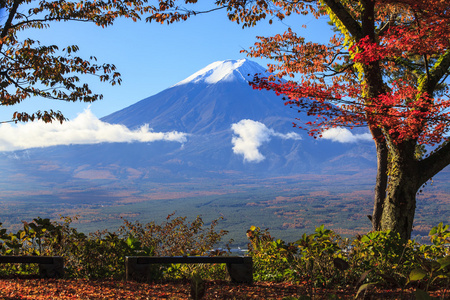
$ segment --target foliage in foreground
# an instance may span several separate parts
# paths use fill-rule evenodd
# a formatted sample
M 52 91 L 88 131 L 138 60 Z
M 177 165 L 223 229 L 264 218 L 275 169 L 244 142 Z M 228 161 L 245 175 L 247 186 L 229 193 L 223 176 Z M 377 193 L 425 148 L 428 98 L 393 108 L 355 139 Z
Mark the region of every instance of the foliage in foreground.
M 336 291 L 351 290 L 357 296 L 377 288 L 398 290 L 401 294 L 414 289 L 417 296 L 421 293 L 427 297 L 427 293 L 434 290 L 441 290 L 443 299 L 450 287 L 450 236 L 449 225 L 445 226 L 441 223 L 430 231 L 430 244 L 426 245 L 401 239 L 400 235 L 391 231 L 379 232 L 371 232 L 353 239 L 343 238 L 323 226 L 318 227 L 313 234 L 303 234 L 297 242 L 288 243 L 282 240 L 273 238 L 268 231 L 253 226 L 247 231 L 248 243 L 248 254 L 254 258 L 254 280 L 261 282 L 292 282 L 303 287 L 308 297 L 313 298 L 324 289 Z M 15 233 L 9 233 L 4 229 L 0 229 L 0 255 L 59 255 L 65 258 L 66 274 L 68 278 L 113 279 L 124 279 L 124 257 L 136 255 L 174 256 L 187 255 L 229 255 L 230 251 L 212 251 L 228 232 L 215 230 L 219 220 L 214 220 L 207 227 L 200 216 L 191 222 L 187 222 L 185 217 L 175 217 L 171 214 L 163 224 L 131 222 L 124 220 L 124 225 L 116 232 L 103 231 L 86 235 L 71 227 L 72 218 L 62 218 L 62 222 L 53 222 L 48 219 L 38 218 L 29 223 L 24 222 L 23 229 Z M 225 279 L 226 273 L 223 265 L 204 266 L 200 265 L 171 265 L 155 267 L 155 279 L 169 279 L 198 278 L 211 280 L 216 279 Z M 36 273 L 36 266 L 11 265 L 1 264 L 0 275 Z
M 353 289 L 357 296 L 375 287 L 391 289 L 398 289 L 402 292 L 409 288 L 415 288 L 417 296 L 433 290 L 443 290 L 444 294 L 450 287 L 450 236 L 449 225 L 445 226 L 441 223 L 430 231 L 431 245 L 422 245 L 412 240 L 404 241 L 399 234 L 391 231 L 377 232 L 370 232 L 351 240 L 342 238 L 332 231 L 320 226 L 311 235 L 304 234 L 297 242 L 289 243 L 272 237 L 267 230 L 262 230 L 258 227 L 253 227 L 246 233 L 250 240 L 249 251 L 254 260 L 254 272 L 255 280 L 288 281 L 301 282 L 306 285 L 309 297 L 313 298 L 318 289 Z
M 52 222 L 48 219 L 36 218 L 31 223 L 24 222 L 23 229 L 15 233 L 7 233 L 5 229 L 0 229 L 0 255 L 35 255 L 64 256 L 66 276 L 70 278 L 85 278 L 94 279 L 101 278 L 122 279 L 125 275 L 124 262 L 125 256 L 170 256 L 193 255 L 209 255 L 208 250 L 213 249 L 228 232 L 223 230 L 217 231 L 216 227 L 219 220 L 213 220 L 207 228 L 200 216 L 191 222 L 187 222 L 185 217 L 174 217 L 172 213 L 161 225 L 151 222 L 147 224 L 135 223 L 124 220 L 124 224 L 115 232 L 110 232 L 106 230 L 94 232 L 87 235 L 78 231 L 71 226 L 72 218 L 63 216 L 62 222 Z M 187 276 L 190 270 L 188 266 L 159 267 L 156 273 L 174 276 Z M 0 274 L 6 275 L 12 273 L 30 273 L 29 267 L 20 265 L 0 265 Z

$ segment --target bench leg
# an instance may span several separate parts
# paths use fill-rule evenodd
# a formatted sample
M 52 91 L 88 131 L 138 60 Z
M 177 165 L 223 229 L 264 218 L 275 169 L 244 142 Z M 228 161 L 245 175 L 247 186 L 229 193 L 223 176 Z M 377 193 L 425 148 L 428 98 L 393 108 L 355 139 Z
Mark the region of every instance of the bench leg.
M 227 269 L 232 281 L 232 282 L 249 283 L 249 284 L 253 283 L 253 266 L 251 257 L 247 258 L 249 259 L 246 258 L 244 263 L 242 264 L 235 264 L 227 263 Z
M 39 264 L 39 273 L 40 277 L 47 278 L 62 278 L 64 275 L 64 262 L 62 257 L 54 257 L 53 259 L 53 263 L 51 264 Z
M 137 258 L 133 257 L 126 257 L 125 260 L 126 281 L 132 280 L 137 281 L 147 281 L 151 280 L 158 279 L 160 270 L 160 266 L 151 264 L 137 264 Z
M 139 277 L 137 273 L 138 273 L 137 266 L 137 258 L 126 257 L 125 260 L 126 282 L 127 281 L 132 280 L 136 280 L 135 277 Z

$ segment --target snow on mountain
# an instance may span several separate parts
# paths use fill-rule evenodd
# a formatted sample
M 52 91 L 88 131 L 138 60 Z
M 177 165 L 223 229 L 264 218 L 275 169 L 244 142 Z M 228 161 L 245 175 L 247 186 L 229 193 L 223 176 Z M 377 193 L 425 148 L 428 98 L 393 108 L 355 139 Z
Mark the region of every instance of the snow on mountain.
M 108 124 L 119 124 L 124 127 L 113 126 L 116 128 L 126 128 L 135 132 L 141 128 L 146 128 L 153 133 L 164 133 L 176 131 L 185 134 L 186 139 L 181 143 L 168 143 L 165 139 L 148 142 L 123 143 L 123 142 L 88 145 L 57 146 L 43 149 L 31 149 L 29 155 L 35 159 L 45 161 L 47 165 L 62 166 L 76 177 L 80 166 L 90 170 L 96 174 L 111 174 L 110 166 L 114 166 L 114 177 L 119 178 L 130 169 L 138 170 L 148 178 L 160 178 L 163 173 L 166 180 L 178 176 L 186 177 L 205 176 L 205 174 L 218 174 L 223 171 L 227 173 L 260 176 L 271 176 L 315 172 L 321 172 L 325 168 L 333 172 L 374 167 L 374 160 L 366 153 L 373 153 L 373 143 L 363 141 L 365 136 L 358 136 L 352 140 L 352 134 L 343 131 L 331 132 L 327 139 L 315 140 L 307 136 L 306 132 L 291 128 L 297 117 L 304 121 L 310 121 L 312 117 L 285 106 L 283 99 L 272 92 L 255 90 L 247 83 L 256 73 L 265 73 L 265 69 L 256 63 L 243 59 L 222 61 L 213 63 L 177 84 L 105 117 L 100 120 Z
M 102 118 L 103 122 L 122 124 L 131 129 L 138 128 L 146 123 L 156 131 L 175 131 L 197 134 L 208 134 L 227 130 L 230 134 L 231 141 L 231 125 L 244 119 L 248 119 L 260 122 L 270 127 L 275 126 L 274 130 L 292 131 L 292 122 L 298 115 L 294 110 L 290 110 L 285 106 L 281 97 L 277 97 L 274 92 L 264 91 L 258 91 L 249 86 L 248 80 L 258 73 L 266 73 L 265 69 L 258 64 L 247 59 L 215 62 L 177 84 L 154 95 L 137 102 L 130 106 Z
M 342 163 L 346 152 L 356 147 L 349 144 L 351 132 L 345 141 L 335 135 L 343 136 L 342 132 L 331 132 L 327 138 L 318 141 L 308 137 L 306 133 L 292 128 L 292 123 L 299 117 L 303 122 L 311 121 L 314 117 L 299 113 L 295 110 L 285 106 L 281 97 L 270 91 L 261 91 L 252 89 L 247 82 L 257 73 L 266 73 L 265 69 L 256 63 L 245 59 L 214 62 L 175 85 L 128 107 L 102 118 L 103 122 L 122 124 L 130 128 L 138 128 L 146 123 L 157 132 L 176 131 L 190 134 L 182 149 L 173 148 L 168 152 L 152 152 L 158 160 L 171 161 L 175 159 L 185 165 L 195 166 L 196 169 L 209 170 L 232 169 L 242 171 L 252 171 L 260 173 L 283 173 L 302 172 L 319 169 L 334 157 L 339 156 Z M 344 163 L 364 165 L 367 162 L 356 161 L 352 153 L 352 159 Z
M 255 74 L 261 73 L 265 73 L 266 71 L 263 67 L 256 63 L 245 59 L 241 59 L 239 60 L 232 60 L 218 61 L 211 64 L 202 69 L 185 79 L 174 85 L 175 86 L 183 85 L 189 83 L 197 83 L 204 82 L 210 84 L 214 84 L 220 81 L 225 81 L 227 82 L 236 80 L 247 81 L 251 80 Z

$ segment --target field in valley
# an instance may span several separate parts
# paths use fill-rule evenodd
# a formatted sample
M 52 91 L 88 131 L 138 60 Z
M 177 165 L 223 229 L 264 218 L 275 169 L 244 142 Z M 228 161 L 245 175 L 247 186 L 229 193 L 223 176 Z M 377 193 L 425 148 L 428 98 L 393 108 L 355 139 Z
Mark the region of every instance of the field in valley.
M 370 223 L 367 215 L 371 215 L 373 198 L 371 175 L 358 173 L 335 175 L 301 175 L 262 179 L 257 178 L 241 180 L 235 178 L 224 180 L 194 179 L 183 182 L 149 182 L 135 186 L 124 184 L 102 186 L 101 181 L 98 185 L 89 187 L 61 185 L 55 186 L 53 192 L 42 190 L 29 190 L 9 191 L 0 202 L 0 219 L 5 229 L 16 230 L 21 229 L 21 221 L 30 221 L 36 217 L 59 219 L 59 215 L 80 217 L 73 225 L 85 233 L 105 229 L 112 231 L 118 229 L 123 222 L 122 218 L 129 220 L 138 220 L 142 223 L 153 221 L 161 224 L 169 214 L 175 212 L 177 216 L 187 216 L 189 220 L 200 214 L 206 222 L 222 217 L 219 227 L 229 231 L 228 238 L 235 239 L 235 246 L 246 246 L 246 232 L 252 225 L 269 229 L 273 236 L 288 241 L 296 241 L 304 232 L 309 233 L 322 224 L 344 236 L 353 236 L 370 231 Z M 450 188 L 447 180 L 436 178 L 432 186 L 426 187 L 423 194 L 418 196 L 418 202 L 414 235 L 426 236 L 429 230 L 440 222 L 450 223 Z

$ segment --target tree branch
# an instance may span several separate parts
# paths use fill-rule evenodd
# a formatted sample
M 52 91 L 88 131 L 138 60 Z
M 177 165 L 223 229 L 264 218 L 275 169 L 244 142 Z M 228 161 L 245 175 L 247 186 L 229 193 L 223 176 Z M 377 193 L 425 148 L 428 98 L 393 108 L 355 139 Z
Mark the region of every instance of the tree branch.
M 419 162 L 418 167 L 418 172 L 420 175 L 420 185 L 422 185 L 427 182 L 427 181 L 438 173 L 448 165 L 450 164 L 450 142 L 448 139 L 440 149 L 436 151 L 428 157 Z
M 419 85 L 419 91 L 427 92 L 429 96 L 432 96 L 438 84 L 444 76 L 448 73 L 450 66 L 450 50 L 447 50 L 436 62 L 435 64 L 428 73 L 421 76 L 418 81 Z
M 357 41 L 363 38 L 363 34 L 361 26 L 352 16 L 347 10 L 339 1 L 333 0 L 324 0 L 324 2 L 339 19 L 344 25 L 351 34 Z
M 3 27 L 3 29 L 0 35 L 0 37 L 2 40 L 7 36 L 8 32 L 11 28 L 12 21 L 17 12 L 17 10 L 20 5 L 22 1 L 23 0 L 15 0 L 13 3 L 13 5 L 10 10 L 8 17 Z M 3 43 L 0 43 L 0 50 L 2 49 Z

